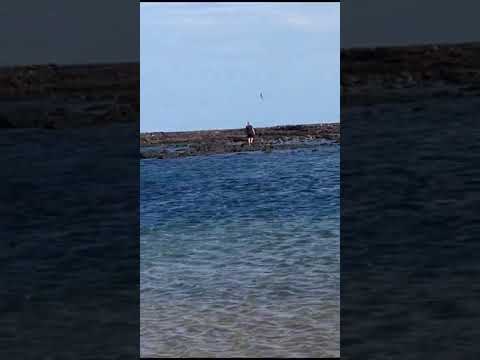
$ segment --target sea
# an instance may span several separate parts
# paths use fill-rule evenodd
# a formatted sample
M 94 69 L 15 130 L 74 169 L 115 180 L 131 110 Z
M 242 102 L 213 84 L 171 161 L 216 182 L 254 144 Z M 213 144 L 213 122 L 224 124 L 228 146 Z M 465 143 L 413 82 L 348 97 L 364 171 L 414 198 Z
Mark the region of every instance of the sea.
M 199 156 L 177 159 L 141 159 L 140 170 L 140 288 L 140 343 L 141 357 L 340 357 L 340 147 L 337 143 L 305 149 Z
M 138 123 L 125 123 L 98 127 L 59 129 L 1 129 L 0 136 L 3 162 L 0 173 L 0 245 L 0 264 L 4 277 L 0 289 L 1 335 L 0 358 L 21 359 L 104 359 L 139 358 L 139 203 Z

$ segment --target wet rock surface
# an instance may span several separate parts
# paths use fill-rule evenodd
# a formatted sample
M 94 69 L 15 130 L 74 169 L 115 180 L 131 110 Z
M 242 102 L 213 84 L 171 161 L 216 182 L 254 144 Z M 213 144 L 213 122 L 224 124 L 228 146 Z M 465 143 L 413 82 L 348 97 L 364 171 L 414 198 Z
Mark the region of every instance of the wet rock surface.
M 53 129 L 77 127 L 96 126 L 122 122 L 134 122 L 139 120 L 139 63 L 123 63 L 121 64 L 100 64 L 59 66 L 52 64 L 0 68 L 0 127 L 21 128 L 40 128 Z
M 340 123 L 332 124 L 296 125 L 279 126 L 266 128 L 257 128 L 255 141 L 252 147 L 248 145 L 244 129 L 179 132 L 164 132 L 144 133 L 140 135 L 140 158 L 176 158 L 189 156 L 245 152 L 250 151 L 268 151 L 318 146 L 320 144 L 334 144 L 340 142 Z

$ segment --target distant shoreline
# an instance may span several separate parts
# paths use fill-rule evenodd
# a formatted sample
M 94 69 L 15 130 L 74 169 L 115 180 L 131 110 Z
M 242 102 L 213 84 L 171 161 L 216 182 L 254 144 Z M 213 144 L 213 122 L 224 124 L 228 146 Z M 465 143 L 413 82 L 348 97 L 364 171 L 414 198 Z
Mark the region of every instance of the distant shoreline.
M 140 134 L 140 158 L 155 158 L 159 159 L 184 157 L 189 156 L 233 153 L 249 151 L 267 151 L 298 148 L 315 146 L 319 144 L 335 144 L 340 142 L 340 123 L 325 123 L 323 124 L 291 125 L 256 128 L 257 135 L 253 146 L 248 146 L 244 129 L 216 130 L 191 131 L 183 132 L 156 132 Z
M 382 104 L 412 104 L 416 108 L 420 102 L 432 99 L 449 99 L 463 97 L 477 97 L 480 93 L 480 42 L 469 42 L 467 43 L 418 45 L 406 46 L 347 48 L 341 50 L 341 89 L 342 109 L 377 105 Z
M 99 63 L 93 64 L 52 65 L 8 66 L 0 67 L 0 128 L 36 128 L 55 129 L 105 126 L 114 123 L 134 123 L 139 121 L 140 98 L 139 63 Z
M 134 123 L 140 120 L 140 63 L 100 63 L 63 65 L 49 64 L 10 66 L 0 66 L 0 128 L 36 128 L 57 129 L 77 127 L 96 127 L 114 123 Z M 450 44 L 434 43 L 426 45 L 341 48 L 341 105 L 343 111 L 347 108 L 399 103 L 418 108 L 418 103 L 431 99 L 445 99 L 478 97 L 480 93 L 480 42 Z

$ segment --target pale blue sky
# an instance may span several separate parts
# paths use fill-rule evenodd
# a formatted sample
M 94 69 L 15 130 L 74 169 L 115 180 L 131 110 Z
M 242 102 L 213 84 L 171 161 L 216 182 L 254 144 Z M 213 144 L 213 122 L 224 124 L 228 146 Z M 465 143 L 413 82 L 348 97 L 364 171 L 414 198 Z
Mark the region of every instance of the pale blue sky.
M 141 28 L 141 131 L 181 131 L 207 129 L 242 128 L 247 120 L 257 127 L 276 125 L 328 122 L 340 121 L 340 3 L 141 3 L 140 13 Z M 264 101 L 258 96 L 263 93 Z

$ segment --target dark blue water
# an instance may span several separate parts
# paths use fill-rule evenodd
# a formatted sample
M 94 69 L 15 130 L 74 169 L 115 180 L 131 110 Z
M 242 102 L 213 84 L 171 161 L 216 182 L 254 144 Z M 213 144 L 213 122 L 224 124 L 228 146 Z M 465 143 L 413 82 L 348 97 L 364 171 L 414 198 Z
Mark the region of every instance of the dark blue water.
M 0 358 L 20 359 L 101 359 L 138 358 L 139 297 L 138 268 L 139 249 L 138 230 L 139 171 L 138 166 L 138 123 L 86 128 L 53 130 L 39 129 L 1 129 L 0 137 L 3 165 L 0 172 L 0 240 L 0 262 L 2 278 L 0 290 Z
M 339 231 L 340 224 L 339 197 L 339 145 L 325 145 L 314 149 L 280 152 L 239 154 L 164 160 L 143 160 L 141 166 L 141 356 L 339 356 L 339 282 L 340 278 Z

